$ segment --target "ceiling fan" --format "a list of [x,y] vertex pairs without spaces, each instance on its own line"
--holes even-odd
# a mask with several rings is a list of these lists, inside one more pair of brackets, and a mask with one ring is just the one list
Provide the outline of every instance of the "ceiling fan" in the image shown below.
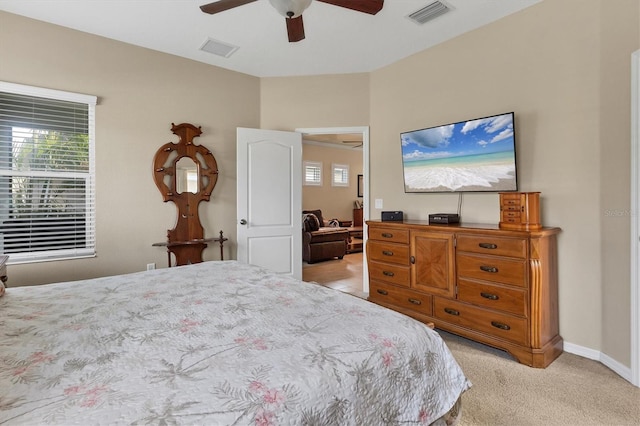
[[[305,38],[302,16],[303,11],[310,5],[312,0],[269,0],[272,5],[279,13],[285,17],[289,42],[297,42]],[[384,0],[316,0],[321,2],[369,14],[374,15],[382,9]],[[201,11],[210,14],[214,14],[253,2],[258,0],[220,0],[215,2],[200,6]]]

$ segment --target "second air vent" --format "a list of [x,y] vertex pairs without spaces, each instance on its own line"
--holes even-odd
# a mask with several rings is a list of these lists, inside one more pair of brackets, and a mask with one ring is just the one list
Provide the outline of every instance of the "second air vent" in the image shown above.
[[448,6],[440,1],[436,1],[408,15],[408,18],[420,25],[421,25],[449,11],[450,9]]
[[231,56],[239,47],[229,44],[225,43],[209,38],[201,45],[200,50],[213,54],[227,58]]

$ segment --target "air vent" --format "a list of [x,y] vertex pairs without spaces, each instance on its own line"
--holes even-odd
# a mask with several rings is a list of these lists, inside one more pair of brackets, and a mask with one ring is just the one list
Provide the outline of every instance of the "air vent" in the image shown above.
[[200,50],[223,57],[228,58],[240,47],[235,46],[212,39],[207,39],[200,48]]
[[440,1],[436,1],[414,12],[407,17],[417,24],[421,25],[449,11],[450,7]]

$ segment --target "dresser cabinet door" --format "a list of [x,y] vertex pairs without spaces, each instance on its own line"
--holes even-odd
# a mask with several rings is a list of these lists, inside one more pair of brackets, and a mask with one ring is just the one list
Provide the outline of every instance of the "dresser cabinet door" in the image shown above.
[[454,252],[454,233],[446,233],[411,230],[411,288],[432,294],[450,297],[455,297]]

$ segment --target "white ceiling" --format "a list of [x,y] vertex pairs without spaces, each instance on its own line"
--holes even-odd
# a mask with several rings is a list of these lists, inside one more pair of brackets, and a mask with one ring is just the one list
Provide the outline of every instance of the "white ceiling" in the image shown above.
[[[267,0],[261,0],[213,15],[202,13],[198,7],[214,0],[0,0],[0,10],[63,26],[260,77],[370,72],[444,41],[535,4],[542,0],[441,0],[453,10],[423,25],[416,24],[407,18],[409,14],[433,2],[433,0],[387,0],[378,15],[370,15],[315,1],[303,14],[306,39],[296,43],[288,43],[284,17],[278,14]],[[199,50],[208,37],[240,48],[228,59]]]

